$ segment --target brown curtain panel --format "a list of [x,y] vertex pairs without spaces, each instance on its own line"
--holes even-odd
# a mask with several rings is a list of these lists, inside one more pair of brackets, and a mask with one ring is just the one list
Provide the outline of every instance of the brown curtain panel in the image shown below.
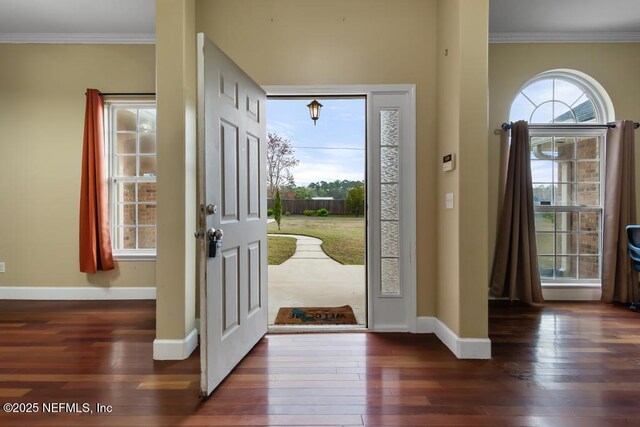
[[606,302],[618,301],[625,303],[637,301],[638,283],[638,274],[633,268],[627,252],[627,243],[626,226],[636,222],[635,174],[634,167],[635,158],[634,149],[634,123],[630,121],[618,121],[615,128],[608,128],[606,140],[606,166],[603,232],[602,279],[602,300]]
[[499,161],[499,171],[498,215],[496,216],[497,228],[498,230],[500,227],[500,218],[502,210],[505,192],[507,174],[509,157],[509,143],[510,131],[500,131],[500,145],[499,150],[500,154]]
[[98,90],[94,89],[88,89],[86,95],[86,104],[84,128],[80,206],[79,231],[79,254],[80,272],[95,273],[100,270],[110,270],[114,269],[109,226],[107,192],[107,187],[104,171],[103,146],[103,101]]
[[501,210],[490,285],[490,295],[497,297],[507,297],[511,300],[518,299],[529,304],[544,302],[538,268],[533,207],[533,196],[530,157],[529,127],[526,121],[519,121],[511,125],[511,143],[509,154],[507,171]]

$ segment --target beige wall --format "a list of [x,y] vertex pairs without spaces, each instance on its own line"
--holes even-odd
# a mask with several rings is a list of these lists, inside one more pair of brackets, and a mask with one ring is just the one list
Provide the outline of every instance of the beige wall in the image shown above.
[[193,0],[158,0],[156,4],[157,70],[158,191],[157,313],[156,336],[160,339],[182,339],[195,328],[196,280],[196,243],[193,234],[196,229],[196,43],[195,34],[195,4]]
[[[176,209],[159,211],[159,279],[158,338],[181,338],[193,326],[193,246],[189,243],[194,227],[193,135],[194,75],[193,22],[213,40],[261,84],[417,84],[417,151],[418,315],[437,315],[462,336],[484,336],[487,312],[468,310],[470,301],[486,289],[486,271],[467,264],[471,253],[483,260],[482,251],[461,247],[461,233],[487,221],[482,212],[472,222],[464,212],[466,205],[482,210],[483,189],[475,181],[485,182],[486,164],[476,160],[486,145],[475,137],[487,110],[483,109],[483,66],[486,1],[450,0],[330,0],[319,3],[306,0],[218,0],[190,2],[163,0],[158,2],[158,49],[164,53],[158,59],[159,80],[158,187],[159,209],[170,202]],[[119,272],[90,276],[77,273],[77,222],[84,88],[93,86],[105,91],[154,91],[155,56],[153,46],[0,45],[0,145],[0,188],[3,198],[0,213],[0,260],[7,262],[7,273],[0,275],[0,285],[82,285],[90,283],[135,286],[153,285],[156,274],[156,263],[119,263]],[[440,172],[440,155],[458,149],[459,171],[449,177]],[[444,194],[451,187],[456,194],[455,212],[443,211]],[[451,42],[460,48],[444,58],[441,48]],[[474,161],[478,163],[462,172],[459,168]],[[481,232],[475,240],[487,248]],[[317,35],[309,38],[309,28],[317,29]],[[470,119],[473,124],[465,129],[460,125]],[[458,124],[452,135],[449,131],[452,122]]]
[[460,275],[460,328],[457,335],[464,338],[488,337],[488,317],[487,286],[489,274],[481,254],[487,246],[488,237],[487,230],[483,225],[487,223],[488,199],[487,177],[488,173],[488,153],[486,133],[488,125],[488,44],[489,0],[465,0],[460,14],[461,36],[461,68],[460,151],[459,155],[460,185],[459,207],[460,211],[459,251]]
[[89,275],[78,272],[78,223],[83,129],[86,87],[97,88],[104,92],[153,92],[155,87],[155,48],[148,45],[0,45],[0,261],[6,262],[6,273],[0,275],[0,286],[153,286],[155,282],[155,262],[118,262],[116,271]]
[[[488,333],[487,272],[484,253],[487,246],[487,231],[485,226],[487,214],[487,140],[484,134],[487,128],[488,62],[487,44],[488,40],[488,1],[442,0],[438,2],[438,101],[437,119],[438,160],[448,154],[456,154],[456,170],[449,172],[438,171],[437,199],[436,203],[438,212],[437,257],[438,284],[437,293],[437,317],[461,337],[486,337]],[[454,193],[454,209],[445,209],[445,193]]]
[[197,30],[202,31],[261,85],[329,84],[391,84],[416,83],[417,92],[417,189],[418,315],[434,315],[436,294],[436,165],[435,119],[436,93],[436,0],[330,0],[318,2],[307,0],[219,0],[211,1],[197,1]]
[[[437,152],[439,160],[446,154],[458,154],[460,145],[460,100],[461,94],[460,81],[461,73],[460,28],[459,16],[460,10],[460,1],[438,1],[438,51],[440,55],[438,62],[437,83],[438,98],[437,111]],[[437,172],[437,252],[438,277],[437,308],[438,317],[454,331],[459,331],[459,290],[460,286],[459,275],[459,204],[457,198],[459,194],[459,166],[454,171],[445,173],[440,171]],[[454,209],[445,209],[445,193],[454,193]]]
[[[490,237],[487,264],[491,266],[495,242],[498,196],[499,146],[499,136],[493,133],[504,122],[508,121],[511,103],[521,86],[537,74],[552,69],[564,68],[577,70],[587,74],[599,82],[608,93],[613,103],[616,119],[640,120],[640,79],[637,74],[640,69],[640,43],[628,44],[491,44],[489,50],[489,87],[490,91],[489,142],[489,213],[487,225]],[[640,150],[636,150],[636,170],[640,170]],[[640,207],[640,193],[637,198]],[[640,173],[636,178],[640,181]],[[636,184],[639,192],[640,185]]]

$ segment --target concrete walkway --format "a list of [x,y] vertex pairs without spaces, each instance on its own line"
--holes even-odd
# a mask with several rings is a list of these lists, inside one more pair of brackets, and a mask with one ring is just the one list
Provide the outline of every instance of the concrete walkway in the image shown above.
[[269,324],[273,323],[280,307],[305,306],[334,306],[351,305],[359,324],[365,324],[365,301],[366,297],[365,286],[365,269],[363,265],[343,265],[328,257],[321,248],[322,240],[306,236],[269,234],[276,237],[291,237],[297,239],[296,251],[291,258],[280,265],[268,265],[269,283]]

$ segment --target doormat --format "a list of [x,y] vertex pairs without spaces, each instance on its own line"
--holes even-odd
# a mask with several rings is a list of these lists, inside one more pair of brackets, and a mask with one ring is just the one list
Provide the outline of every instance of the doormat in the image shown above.
[[327,325],[331,324],[350,325],[354,325],[358,323],[350,305],[346,305],[341,307],[283,307],[279,309],[275,322],[276,325]]

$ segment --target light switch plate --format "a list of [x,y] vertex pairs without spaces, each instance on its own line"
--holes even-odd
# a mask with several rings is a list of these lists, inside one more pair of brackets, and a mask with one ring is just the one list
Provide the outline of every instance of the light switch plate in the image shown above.
[[454,207],[454,194],[452,193],[446,193],[446,209],[453,209]]
[[5,264],[4,262],[0,262],[0,273],[4,273],[5,271]]

